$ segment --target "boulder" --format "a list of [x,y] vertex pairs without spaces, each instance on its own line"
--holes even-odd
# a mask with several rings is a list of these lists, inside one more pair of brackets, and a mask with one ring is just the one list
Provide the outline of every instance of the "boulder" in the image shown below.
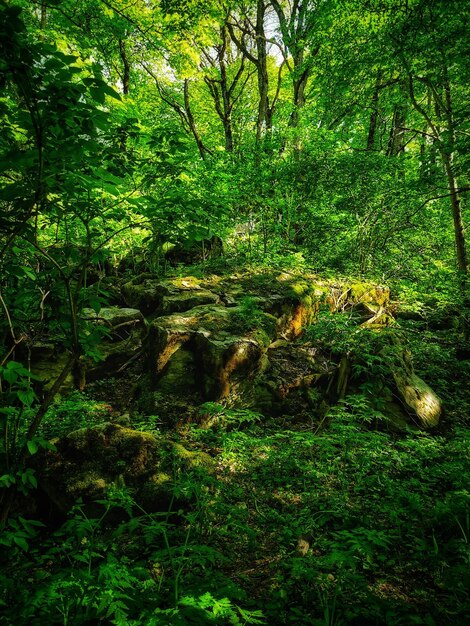
[[[42,392],[48,393],[67,365],[70,359],[69,354],[64,351],[62,347],[52,343],[46,342],[37,342],[30,347],[30,368],[35,377],[39,380],[42,385]],[[74,386],[74,378],[71,371],[67,376],[61,388],[61,393],[70,392]]]
[[[239,307],[229,307],[204,305],[196,307],[188,311],[157,318],[150,324],[149,345],[149,355],[153,376],[153,388],[158,391],[166,390],[170,392],[185,387],[192,393],[194,389],[199,390],[202,400],[217,400],[234,395],[240,385],[244,384],[260,366],[260,361],[275,332],[275,318],[261,311],[257,314],[256,327],[252,327],[249,320],[244,319]],[[185,366],[182,368],[174,365],[175,359]],[[175,379],[175,374],[181,378]]]
[[90,320],[99,325],[107,327],[115,331],[118,327],[129,326],[135,326],[144,323],[144,318],[142,314],[139,310],[132,308],[110,307],[101,308],[99,312],[88,308],[83,309],[82,314],[82,318]]
[[110,423],[106,423],[95,427],[77,430],[54,442],[57,451],[50,451],[42,455],[38,455],[35,462],[40,486],[58,510],[65,513],[79,500],[88,503],[105,498],[107,490],[113,486],[123,484],[132,489],[136,499],[150,511],[161,511],[167,509],[171,498],[171,478],[162,468],[162,442],[151,434],[134,430]]
[[394,379],[399,396],[407,411],[420,427],[424,429],[435,428],[439,423],[442,411],[442,407],[440,399],[430,387],[419,377],[412,371],[403,370],[394,374]]
[[405,412],[413,422],[421,428],[428,429],[436,427],[439,423],[442,412],[442,404],[440,399],[434,391],[415,373],[410,353],[400,343],[397,339],[390,338],[389,346],[382,351],[382,355],[387,359],[395,389],[394,395],[398,397]]
[[[96,355],[94,359],[88,358],[84,363],[87,381],[96,380],[104,376],[111,376],[119,371],[124,365],[142,352],[144,340],[147,334],[147,327],[145,319],[139,310],[131,308],[110,307],[101,309],[98,313],[91,309],[83,309],[82,318],[94,325],[108,329],[96,347]],[[93,331],[89,329],[84,331],[90,333]]]
[[151,275],[143,275],[123,285],[122,291],[126,304],[136,308],[146,315],[150,314],[159,315],[166,315],[176,312],[183,312],[199,305],[219,303],[219,296],[209,290],[202,288],[198,281],[191,276],[184,279],[162,279],[156,278]]
[[95,501],[106,499],[109,489],[128,487],[135,501],[148,512],[167,511],[174,500],[172,474],[175,464],[186,471],[214,472],[215,461],[205,452],[188,450],[181,444],[149,433],[135,430],[113,423],[107,423],[78,430],[54,441],[56,450],[38,454],[33,459],[42,492],[46,494],[56,510],[65,514],[77,501],[82,501],[92,514],[100,510]]
[[312,276],[303,276],[270,270],[258,270],[258,271],[221,278],[217,280],[216,284],[212,284],[214,279],[201,283],[205,288],[209,288],[220,295],[221,300],[228,306],[242,305],[244,300],[253,299],[261,310],[276,318],[276,336],[283,336],[288,339],[294,339],[300,335],[303,328],[312,322],[327,292],[327,287]]

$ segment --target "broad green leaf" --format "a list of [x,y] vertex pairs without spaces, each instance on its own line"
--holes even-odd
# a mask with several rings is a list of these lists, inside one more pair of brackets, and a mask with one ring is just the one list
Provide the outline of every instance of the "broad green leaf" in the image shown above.
[[27,448],[31,455],[33,455],[37,452],[39,448],[38,443],[34,440],[30,440],[28,441],[27,442]]
[[26,406],[30,407],[35,399],[35,395],[33,390],[32,389],[28,389],[26,390],[19,390],[17,393],[18,397],[22,403]]
[[29,546],[25,538],[17,536],[14,536],[13,539],[14,543],[18,546],[25,551],[29,551]]

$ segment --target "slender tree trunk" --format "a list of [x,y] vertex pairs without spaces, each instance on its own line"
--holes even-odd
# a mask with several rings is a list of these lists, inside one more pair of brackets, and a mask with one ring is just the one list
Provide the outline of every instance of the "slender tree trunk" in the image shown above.
[[119,39],[119,44],[120,56],[122,61],[123,67],[122,81],[123,87],[123,95],[129,95],[130,79],[130,74],[131,68],[127,54],[126,43],[124,39]]
[[233,137],[231,117],[232,105],[230,94],[230,89],[228,84],[227,71],[225,59],[225,54],[228,43],[228,35],[226,26],[224,26],[221,33],[223,44],[219,53],[219,62],[221,77],[220,84],[223,107],[223,116],[222,121],[224,130],[225,144],[225,148],[227,152],[233,152]]
[[[122,77],[123,95],[126,96],[129,94],[130,82],[130,74],[131,68],[127,54],[126,43],[124,39],[119,39],[119,47],[120,55],[123,67]],[[121,127],[118,131],[120,139],[120,148],[122,152],[127,152],[127,145],[128,133],[125,127]]]
[[401,105],[397,105],[394,110],[387,151],[387,156],[396,156],[404,151],[404,132],[403,128],[406,120],[404,107]]
[[224,118],[224,123],[225,149],[228,152],[233,152],[234,146],[233,141],[233,137],[232,126],[230,117]]
[[463,220],[460,195],[458,189],[459,189],[453,167],[453,155],[449,155],[441,152],[444,163],[447,179],[450,197],[454,228],[455,245],[456,251],[457,265],[460,276],[460,283],[465,297],[468,277],[468,261],[465,236],[465,230]]
[[374,90],[372,97],[372,109],[370,117],[368,134],[367,141],[367,150],[371,152],[374,148],[375,142],[375,138],[377,127],[379,110],[378,105],[379,103],[380,85],[382,78],[382,72],[378,72],[375,85]]
[[187,121],[192,134],[196,142],[201,157],[204,161],[206,158],[206,154],[207,150],[203,143],[198,131],[197,128],[190,104],[189,85],[189,80],[185,78],[184,83],[184,104]]
[[294,128],[298,127],[300,119],[300,113],[305,104],[305,90],[308,78],[308,74],[304,73],[299,79],[293,79],[293,110],[289,122],[289,126]]
[[258,80],[259,100],[256,139],[258,143],[264,134],[264,130],[270,130],[272,127],[272,112],[269,107],[269,96],[268,92],[269,84],[269,80],[267,68],[267,60],[266,41],[264,29],[264,20],[266,7],[263,0],[257,0],[257,15],[255,32],[257,53],[257,68]]
[[45,29],[47,20],[47,6],[45,0],[42,0],[40,10],[40,30],[42,31]]

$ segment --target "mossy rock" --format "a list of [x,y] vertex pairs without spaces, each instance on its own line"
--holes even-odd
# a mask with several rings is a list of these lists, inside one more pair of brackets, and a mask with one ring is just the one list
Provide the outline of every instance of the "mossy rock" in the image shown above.
[[395,336],[390,336],[387,345],[382,349],[381,354],[387,361],[390,372],[390,377],[395,385],[395,395],[400,400],[401,404],[412,423],[425,430],[435,428],[439,423],[443,409],[441,400],[428,384],[415,374],[411,355]]
[[103,338],[95,348],[100,358],[94,360],[90,358],[85,360],[87,381],[92,381],[111,376],[116,372],[126,363],[142,350],[144,340],[147,333],[147,324],[142,314],[138,309],[115,307],[103,308],[97,313],[91,309],[84,309],[81,316],[97,325],[106,327],[110,335]]
[[171,279],[163,279],[144,274],[123,285],[122,292],[127,304],[140,310],[143,314],[165,315],[177,312],[183,312],[191,309],[196,306],[207,304],[214,304],[219,302],[219,296],[203,288],[198,280],[191,276],[183,278]]
[[271,415],[292,415],[316,410],[322,393],[309,393],[312,389],[320,387],[323,381],[327,385],[331,373],[327,361],[317,348],[310,345],[304,345],[278,340],[271,345],[266,354],[266,365],[257,377],[250,400],[250,406],[263,412],[267,410]]
[[[171,481],[164,471],[163,464],[165,442],[149,433],[138,431],[112,423],[106,423],[101,425],[72,432],[55,442],[56,451],[50,451],[36,457],[35,462],[40,486],[58,510],[65,513],[79,500],[89,504],[96,500],[105,499],[107,490],[117,484],[123,484],[131,489],[137,502],[145,503],[149,510],[166,510],[171,499]],[[154,501],[149,500],[149,484],[159,486]]]
[[[31,348],[31,371],[39,380],[42,384],[43,391],[48,392],[52,387],[63,371],[70,359],[70,355],[61,348],[53,344],[45,343],[36,343]],[[72,391],[74,387],[74,378],[72,373],[70,372],[65,379],[61,387],[60,392],[65,393]]]
[[[256,329],[237,332],[240,328],[239,310],[235,307],[231,308],[213,305],[196,307],[186,312],[158,318],[151,323],[149,341],[149,356],[154,380],[153,387],[155,391],[165,389],[171,394],[171,385],[177,388],[192,387],[196,384],[197,390],[204,400],[216,400],[230,396],[236,382],[249,376],[257,369],[261,358],[273,336],[275,327],[273,317],[260,311],[258,319],[260,325]],[[171,362],[186,360],[190,366],[188,370]]]
[[378,305],[385,306],[390,302],[390,289],[384,286],[376,285],[369,283],[361,283],[357,282],[350,285],[350,298],[352,302],[356,304],[361,303],[377,303]]
[[101,308],[98,312],[89,308],[84,308],[82,311],[82,318],[90,320],[99,325],[108,327],[111,331],[118,326],[121,327],[124,325],[134,326],[145,325],[145,320],[140,310],[132,308],[114,306]]
[[413,419],[418,426],[426,430],[434,428],[438,426],[442,412],[442,405],[440,399],[430,387],[419,377],[412,371],[407,371],[403,369],[398,372],[394,372],[394,379],[400,398]]
[[201,471],[205,473],[211,474],[215,473],[216,467],[216,461],[208,454],[202,451],[196,450],[189,450],[179,443],[172,443],[172,450],[175,460],[187,470],[192,471]]

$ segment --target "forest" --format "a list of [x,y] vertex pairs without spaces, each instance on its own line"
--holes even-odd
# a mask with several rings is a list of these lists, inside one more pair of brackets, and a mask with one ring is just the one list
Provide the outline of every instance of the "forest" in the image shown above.
[[468,259],[470,110],[469,4],[459,0],[0,0],[0,624],[15,626],[143,625],[456,626],[470,624],[470,292]]

